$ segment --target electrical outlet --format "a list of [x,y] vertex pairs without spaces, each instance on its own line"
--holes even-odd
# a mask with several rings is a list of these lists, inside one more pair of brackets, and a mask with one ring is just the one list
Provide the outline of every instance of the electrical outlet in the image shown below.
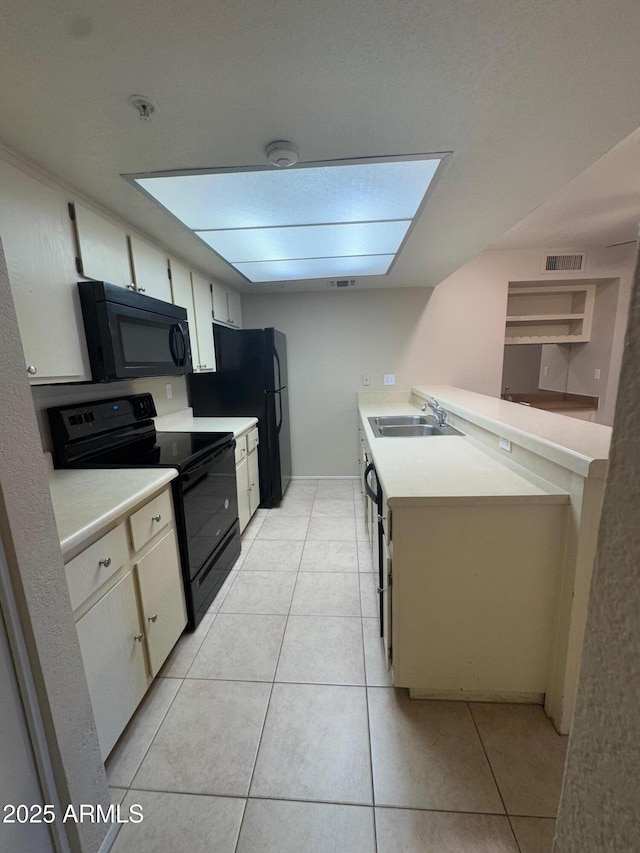
[[171,383],[167,383],[166,386],[166,393],[167,399],[172,399],[172,387]]
[[499,448],[508,452],[511,452],[511,441],[503,437],[499,437]]
[[369,373],[365,373],[363,374],[362,375],[362,385],[365,386],[371,386],[371,374]]
[[395,385],[395,375],[393,374],[385,374],[384,377],[384,385],[387,386]]
[[599,380],[601,376],[601,371],[599,368],[595,368],[597,369],[594,369],[594,380]]
[[544,375],[546,378],[549,374],[549,366],[545,366],[544,369]]

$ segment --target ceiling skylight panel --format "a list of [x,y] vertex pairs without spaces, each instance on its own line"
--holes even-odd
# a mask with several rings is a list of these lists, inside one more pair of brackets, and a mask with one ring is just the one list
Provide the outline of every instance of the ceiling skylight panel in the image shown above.
[[414,217],[440,162],[439,158],[292,168],[286,171],[273,169],[205,174],[172,175],[135,178],[136,183],[186,225],[193,230],[276,226],[405,219]]
[[198,235],[219,254],[230,263],[312,258],[361,256],[379,254],[395,254],[406,234],[411,221],[373,222],[354,224],[346,224],[217,231],[198,231]]
[[384,275],[388,270],[394,257],[394,254],[373,256],[340,258],[327,258],[234,264],[233,266],[252,282],[290,281],[295,280],[347,277],[371,275]]

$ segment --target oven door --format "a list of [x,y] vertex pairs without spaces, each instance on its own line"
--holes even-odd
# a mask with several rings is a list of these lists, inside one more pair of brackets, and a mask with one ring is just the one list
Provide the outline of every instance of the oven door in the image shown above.
[[189,629],[193,630],[200,621],[218,592],[240,553],[240,544],[235,465],[235,441],[232,439],[220,448],[200,459],[173,481],[180,540]]
[[184,518],[186,551],[189,577],[192,581],[207,564],[227,532],[238,518],[235,461],[235,441],[231,440],[184,471],[180,476],[181,500]]

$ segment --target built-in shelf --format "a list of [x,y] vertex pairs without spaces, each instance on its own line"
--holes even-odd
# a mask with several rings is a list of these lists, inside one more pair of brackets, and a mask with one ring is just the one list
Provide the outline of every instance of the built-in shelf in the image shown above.
[[558,285],[537,287],[509,285],[506,325],[505,344],[575,343],[588,341],[590,336],[595,295],[595,284],[576,285]]

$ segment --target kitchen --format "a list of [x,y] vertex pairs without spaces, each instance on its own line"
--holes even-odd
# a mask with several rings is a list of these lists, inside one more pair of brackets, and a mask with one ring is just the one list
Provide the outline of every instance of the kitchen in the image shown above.
[[[142,258],[145,248],[163,250],[178,266],[220,283],[228,294],[240,292],[243,327],[277,327],[287,335],[291,405],[293,472],[297,477],[357,477],[358,450],[355,393],[384,390],[383,375],[394,375],[396,388],[407,389],[421,385],[455,385],[497,398],[500,392],[507,280],[539,281],[541,254],[558,246],[545,241],[537,249],[505,248],[477,254],[488,242],[494,241],[535,206],[635,128],[623,114],[631,105],[621,97],[617,105],[605,105],[597,142],[595,129],[581,150],[571,138],[572,160],[563,173],[549,177],[538,169],[526,202],[521,192],[492,206],[504,219],[477,215],[499,192],[486,186],[483,198],[467,209],[478,228],[464,228],[464,216],[458,221],[468,240],[462,254],[438,266],[437,254],[450,244],[443,225],[434,233],[430,274],[438,288],[403,286],[412,284],[410,265],[396,271],[395,287],[350,288],[338,293],[314,284],[307,293],[291,286],[265,286],[264,293],[246,292],[212,254],[178,229],[171,230],[158,213],[128,194],[126,206],[114,195],[99,193],[89,177],[84,182],[59,149],[57,162],[44,171],[33,163],[48,163],[34,134],[30,145],[7,130],[3,136],[15,150],[3,156],[3,192],[8,186],[10,203],[0,218],[5,251],[19,245],[20,266],[8,265],[25,353],[34,345],[36,354],[26,360],[40,371],[31,385],[41,427],[46,407],[106,398],[105,389],[88,385],[51,385],[46,382],[87,381],[88,362],[79,337],[79,307],[70,297],[55,299],[45,288],[75,285],[77,253],[67,207],[70,201],[112,226],[128,264],[127,234]],[[633,246],[610,248],[596,246],[589,250],[588,278],[620,278],[629,294],[633,264]],[[189,401],[184,380],[137,380],[114,393],[152,393],[160,417],[187,408]],[[169,103],[168,91],[159,101],[159,111],[150,123],[140,122],[125,104],[120,122],[129,129],[125,135],[141,150],[150,144]],[[226,153],[227,163],[258,163],[263,144],[283,130],[279,126],[270,133],[252,133],[252,150]],[[72,48],[81,54],[92,41],[74,20]],[[447,176],[456,177],[454,158],[431,200],[448,199]],[[400,150],[436,150],[441,146],[415,141],[409,133]],[[299,137],[304,159],[320,159],[327,154]],[[117,172],[144,167],[138,154],[117,165]],[[397,144],[380,138],[373,153],[399,149]],[[334,146],[338,157],[362,153],[344,143]],[[44,241],[47,250],[37,259],[38,232],[56,235]],[[465,128],[470,140],[482,125],[474,111],[474,123]],[[569,142],[546,140],[556,156]],[[156,155],[153,168],[168,168],[177,165]],[[537,145],[534,133],[521,151],[522,158]],[[16,286],[16,274],[33,283],[25,289]],[[417,245],[407,244],[408,261],[419,250],[419,236]],[[425,210],[425,227],[432,225],[431,202]],[[624,325],[625,303],[619,301],[619,323]],[[414,95],[410,90],[397,105],[405,107]],[[52,358],[57,360],[54,375],[46,377]],[[201,154],[192,162],[202,166],[209,159]],[[105,273],[95,278],[110,281],[114,277]],[[22,208],[16,201],[31,198]],[[51,253],[62,245],[56,260]],[[457,152],[463,147],[446,142]],[[371,386],[361,381],[369,374]]]

